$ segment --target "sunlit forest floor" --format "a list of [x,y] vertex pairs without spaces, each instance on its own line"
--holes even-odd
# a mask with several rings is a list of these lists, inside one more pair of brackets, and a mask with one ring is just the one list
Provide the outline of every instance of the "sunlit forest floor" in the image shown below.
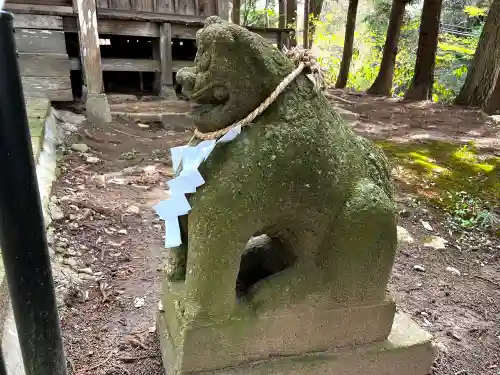
[[[500,240],[498,236],[499,186],[500,127],[489,117],[480,112],[428,103],[406,103],[329,89],[327,94],[346,120],[360,133],[376,141],[386,152],[391,162],[396,188],[399,245],[389,289],[396,300],[398,309],[408,314],[433,335],[439,352],[433,370],[434,375],[499,375],[500,365]],[[163,373],[155,329],[155,316],[163,275],[163,264],[166,253],[163,244],[163,224],[156,216],[152,207],[165,196],[165,180],[172,176],[169,148],[187,143],[191,136],[190,130],[175,130],[159,123],[118,119],[111,124],[101,125],[84,124],[68,143],[60,161],[60,176],[54,188],[54,199],[62,208],[65,217],[51,226],[54,257],[74,271],[66,270],[78,283],[65,287],[56,281],[59,292],[63,335],[73,373],[154,375]],[[114,110],[152,114],[172,110],[163,102],[133,102],[113,106]],[[84,143],[86,152],[77,151],[72,142]]]
[[361,93],[329,89],[327,94],[346,120],[351,123],[357,132],[373,140],[383,148],[391,163],[393,176],[396,183],[399,209],[399,248],[389,288],[394,295],[401,310],[411,315],[423,327],[433,334],[437,343],[439,354],[433,369],[433,374],[447,375],[500,374],[500,261],[499,219],[500,211],[500,123],[480,111],[431,103],[412,103],[390,98],[374,98]]

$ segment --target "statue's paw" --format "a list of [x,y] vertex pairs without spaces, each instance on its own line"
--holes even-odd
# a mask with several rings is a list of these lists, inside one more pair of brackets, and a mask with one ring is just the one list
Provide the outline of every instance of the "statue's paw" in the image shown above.
[[167,263],[165,267],[165,275],[168,281],[172,282],[183,281],[185,278],[185,268],[178,265],[170,264],[172,263]]

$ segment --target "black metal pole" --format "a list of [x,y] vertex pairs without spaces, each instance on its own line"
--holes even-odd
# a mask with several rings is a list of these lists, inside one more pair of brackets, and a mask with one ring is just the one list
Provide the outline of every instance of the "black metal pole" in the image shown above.
[[3,354],[1,348],[0,349],[0,375],[7,375],[6,367],[4,361]]
[[16,52],[12,15],[1,11],[0,16],[0,245],[12,303],[26,375],[66,375],[67,373],[50,263],[32,150],[24,98]]

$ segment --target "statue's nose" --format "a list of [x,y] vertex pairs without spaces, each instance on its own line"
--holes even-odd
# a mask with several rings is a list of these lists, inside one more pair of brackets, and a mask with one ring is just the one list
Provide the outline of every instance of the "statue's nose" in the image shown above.
[[193,68],[186,67],[181,69],[177,72],[176,79],[176,85],[181,87],[180,88],[181,90],[185,95],[189,96],[194,87],[196,78],[196,74],[194,73]]

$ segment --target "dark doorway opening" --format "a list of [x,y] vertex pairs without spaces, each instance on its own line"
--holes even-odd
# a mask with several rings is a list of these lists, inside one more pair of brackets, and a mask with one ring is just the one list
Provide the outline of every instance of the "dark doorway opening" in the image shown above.
[[296,260],[296,256],[290,250],[289,251],[279,239],[270,237],[264,234],[250,239],[241,258],[240,268],[236,284],[236,292],[238,297],[242,298],[246,296],[253,285],[262,280],[272,275],[280,272],[292,266]]

